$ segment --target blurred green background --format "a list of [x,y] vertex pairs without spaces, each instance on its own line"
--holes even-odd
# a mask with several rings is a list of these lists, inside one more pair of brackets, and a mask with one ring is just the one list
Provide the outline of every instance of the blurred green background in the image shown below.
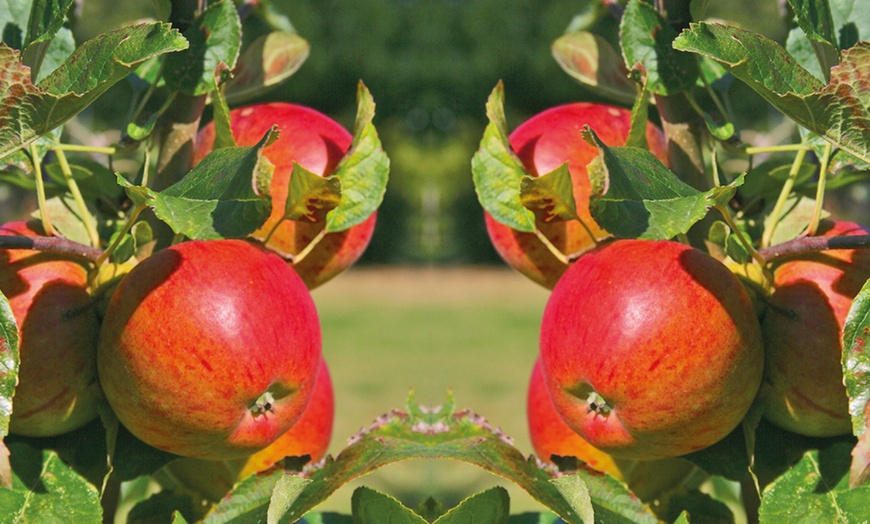
[[[611,36],[619,29],[613,19],[592,0],[273,0],[274,11],[287,15],[297,30],[311,45],[310,57],[294,76],[259,99],[290,101],[322,110],[350,128],[355,114],[356,83],[362,78],[377,103],[376,125],[391,161],[390,180],[372,243],[358,266],[314,292],[324,330],[324,350],[336,383],[337,413],[332,453],[339,452],[347,437],[392,407],[401,407],[411,386],[424,404],[443,403],[448,387],[454,391],[459,406],[473,409],[513,436],[522,452],[532,453],[525,428],[525,387],[537,349],[537,329],[548,292],[505,268],[489,243],[472,183],[470,163],[486,124],[484,102],[497,81],[504,80],[509,128],[548,106],[596,98],[562,72],[550,55],[550,44],[575,20]],[[391,467],[362,480],[412,504],[433,493],[449,505],[498,480],[469,466],[416,462]],[[111,0],[78,1],[72,30],[78,42],[138,18],[166,16],[167,1],[119,2]],[[125,123],[131,86],[122,82],[70,125],[70,132],[97,145],[111,144]],[[710,15],[723,17],[783,42],[788,29],[778,0],[708,2]],[[781,133],[785,142],[793,131],[756,96],[734,83],[738,127]],[[34,200],[8,187],[0,186],[0,220],[32,211]],[[346,490],[326,502],[326,508],[348,511],[351,493]],[[537,509],[536,503],[511,487],[514,510]],[[246,40],[266,29],[253,18],[245,24]],[[867,199],[864,185],[845,197]]]

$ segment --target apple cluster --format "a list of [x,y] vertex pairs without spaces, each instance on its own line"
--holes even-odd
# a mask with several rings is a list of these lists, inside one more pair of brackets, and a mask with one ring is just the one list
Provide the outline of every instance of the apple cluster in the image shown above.
[[[187,240],[159,250],[134,264],[95,266],[90,262],[35,249],[0,249],[0,290],[8,299],[19,330],[20,378],[13,399],[10,433],[23,436],[38,437],[61,435],[82,427],[110,410],[127,430],[146,444],[190,460],[175,470],[178,477],[219,467],[226,477],[223,495],[238,479],[270,467],[285,457],[307,455],[316,462],[325,455],[332,432],[334,397],[328,366],[323,356],[319,319],[310,292],[353,264],[366,248],[374,230],[375,214],[347,230],[322,235],[311,245],[325,223],[283,219],[289,178],[295,163],[320,176],[329,176],[352,145],[352,137],[340,124],[312,109],[284,102],[241,107],[231,113],[231,129],[238,145],[255,145],[271,127],[277,125],[282,134],[261,153],[274,165],[271,189],[273,215],[247,239]],[[39,221],[17,221],[0,226],[0,235],[36,237],[46,235]],[[195,163],[213,148],[214,126],[209,123],[198,135]],[[220,484],[207,474],[211,491]],[[106,279],[106,273],[121,273],[120,279]],[[304,249],[307,256],[293,258]]]
[[[571,456],[629,483],[646,499],[682,481],[692,468],[680,457],[716,444],[741,424],[751,406],[758,405],[767,420],[793,433],[816,437],[843,435],[852,432],[841,365],[843,325],[853,300],[870,275],[870,253],[860,249],[840,249],[797,255],[768,263],[765,269],[772,277],[772,286],[747,288],[745,279],[739,278],[723,260],[694,247],[671,240],[617,239],[596,223],[588,210],[591,190],[587,167],[599,152],[580,136],[587,124],[607,146],[622,146],[629,136],[630,111],[601,104],[577,103],[551,108],[525,121],[509,135],[510,146],[529,176],[538,177],[568,163],[579,220],[537,221],[537,234],[515,230],[485,213],[486,225],[495,249],[510,266],[551,291],[541,322],[539,353],[528,389],[527,418],[533,446],[542,460]],[[865,228],[851,222],[824,220],[816,235],[867,235]],[[647,136],[648,149],[665,164],[668,160],[663,134],[648,123]],[[554,257],[553,247],[568,257]]]

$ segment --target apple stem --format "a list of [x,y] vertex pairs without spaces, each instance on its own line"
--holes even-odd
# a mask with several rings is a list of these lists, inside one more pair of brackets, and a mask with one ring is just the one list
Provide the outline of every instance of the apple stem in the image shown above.
[[95,264],[99,267],[107,260],[120,244],[125,236],[130,230],[138,218],[141,212],[149,206],[142,204],[133,209],[131,214],[125,223],[122,229],[118,234],[110,246],[95,260]]
[[42,178],[41,161],[36,148],[35,144],[30,144],[30,154],[34,169],[34,175],[36,186],[38,205],[40,218],[46,235],[55,236],[55,231],[53,227],[49,216],[47,212],[44,182]]
[[92,215],[88,209],[80,190],[72,174],[72,171],[63,149],[54,149],[58,162],[69,190],[75,202],[81,217],[82,222],[87,232],[92,247],[100,247],[100,239]]
[[263,245],[267,245],[273,235],[277,230],[280,225],[286,220],[286,217],[282,217],[281,219],[277,221],[274,225],[269,231],[263,241]]
[[865,235],[857,235],[826,237],[818,236],[802,236],[783,243],[760,250],[758,254],[767,262],[795,255],[814,252],[838,249],[863,249],[870,248],[870,234]]
[[799,149],[792,164],[788,177],[784,184],[779,196],[770,215],[770,222],[763,234],[761,244],[763,248],[770,246],[771,241],[786,204],[791,193],[800,168],[809,149]]
[[[571,259],[567,256],[552,243],[537,226],[534,230],[534,233],[538,238],[557,259],[562,263],[566,265],[570,264]],[[594,235],[592,238],[594,239]]]
[[[766,263],[766,259],[755,248],[740,229],[734,221],[728,209],[723,204],[717,204],[715,207],[720,213],[729,227],[756,263],[763,268]],[[766,274],[764,278],[768,278]]]
[[830,158],[832,151],[832,144],[827,141],[820,164],[814,210],[807,232],[807,236],[815,236],[821,217],[825,191],[828,167]]
[[295,255],[291,255],[290,258],[291,263],[296,264],[302,261],[316,246],[327,234],[327,229],[325,225],[312,240],[299,252]]

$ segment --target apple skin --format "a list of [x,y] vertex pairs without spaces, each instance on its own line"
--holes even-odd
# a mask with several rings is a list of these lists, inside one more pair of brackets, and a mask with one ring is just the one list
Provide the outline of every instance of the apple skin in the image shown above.
[[[788,259],[774,267],[774,290],[762,322],[766,357],[766,381],[771,385],[764,399],[766,418],[784,429],[807,436],[824,437],[848,434],[852,431],[842,367],[842,331],[853,300],[870,276],[870,251],[863,249],[845,249],[819,252]],[[869,232],[860,225],[845,221],[823,221],[817,234],[825,236],[864,235]]]
[[[264,149],[263,154],[275,167],[270,187],[272,211],[268,219],[252,236],[263,241],[283,215],[294,162],[314,173],[324,176],[333,173],[352,142],[351,134],[331,118],[313,109],[293,104],[276,102],[246,106],[230,111],[231,127],[235,141],[240,146],[254,146],[274,124],[280,128],[280,136],[274,143]],[[374,232],[377,212],[363,222],[344,231],[329,233],[322,238],[310,253],[293,266],[310,290],[320,286],[352,265],[365,251]],[[318,234],[324,226],[323,222],[316,223],[284,220],[269,240],[267,247],[285,257],[294,256],[304,249]],[[198,164],[212,149],[215,136],[214,123],[209,123],[200,130],[197,138],[193,162]]]
[[243,240],[189,241],[163,249],[141,262],[126,275],[111,297],[103,322],[97,356],[99,376],[106,397],[121,422],[134,435],[151,446],[180,455],[220,460],[247,456],[269,445],[297,421],[311,396],[321,356],[321,332],[314,302],[300,278],[279,256]]
[[647,461],[616,458],[592,446],[566,424],[556,410],[547,390],[546,381],[539,358],[534,365],[529,385],[527,400],[527,415],[530,437],[536,453],[542,460],[550,462],[553,455],[576,457],[592,469],[608,474],[626,483],[631,491],[642,500],[650,501],[679,486],[694,469],[690,462],[677,458],[670,458]]
[[616,457],[646,460],[678,456],[704,448],[722,439],[739,424],[759,391],[764,364],[760,327],[750,299],[736,277],[723,264],[697,249],[673,241],[615,240],[583,256],[571,266],[553,290],[544,311],[540,336],[541,358],[550,396],[564,421],[592,445]]
[[[10,433],[24,436],[43,437],[59,435],[83,426],[97,416],[98,396],[96,365],[96,350],[99,331],[99,322],[87,288],[87,270],[81,264],[56,254],[24,249],[0,250],[0,289],[8,299],[19,330],[19,369],[9,429]],[[40,222],[15,221],[0,226],[0,235],[45,236]]]
[[[604,104],[580,102],[553,107],[537,114],[524,122],[510,134],[509,142],[531,176],[540,176],[550,172],[568,162],[578,214],[596,238],[591,238],[585,228],[576,220],[545,223],[537,222],[540,230],[563,254],[580,254],[594,248],[597,241],[607,238],[609,234],[597,225],[589,213],[590,186],[586,167],[598,154],[598,149],[586,142],[580,134],[585,125],[589,125],[604,143],[611,146],[623,146],[629,134],[631,112],[625,109]],[[484,212],[485,224],[492,243],[498,253],[508,264],[533,281],[551,290],[569,266],[558,259],[535,234],[517,231],[497,221],[488,213]],[[667,147],[663,133],[652,124],[648,124],[646,134],[649,150],[664,163],[668,163]]]
[[216,461],[193,458],[181,458],[170,463],[168,467],[173,476],[188,488],[194,490],[211,502],[218,502],[231,490],[236,483],[250,475],[266,470],[285,457],[292,456],[310,455],[312,463],[318,461],[325,456],[331,439],[334,417],[334,393],[326,361],[322,360],[311,398],[302,415],[293,426],[270,445],[248,457],[224,461]]

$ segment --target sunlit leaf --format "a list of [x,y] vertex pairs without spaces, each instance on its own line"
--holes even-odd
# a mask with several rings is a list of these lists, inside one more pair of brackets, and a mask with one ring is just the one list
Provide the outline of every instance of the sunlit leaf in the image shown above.
[[551,172],[538,177],[524,176],[521,181],[520,198],[523,205],[535,213],[536,219],[541,222],[550,222],[554,220],[571,220],[578,219],[577,211],[573,191],[573,185],[567,162]]
[[321,221],[329,211],[340,205],[342,192],[341,179],[336,176],[322,177],[306,169],[298,164],[294,163],[285,209],[285,217],[290,220],[307,220],[311,222]]
[[225,95],[228,103],[238,104],[262,94],[271,87],[287,79],[297,71],[308,57],[310,47],[307,41],[296,33],[281,31],[274,31],[258,38],[246,49],[239,60],[232,79],[227,82]]
[[524,177],[529,176],[522,163],[511,149],[508,137],[507,125],[504,113],[504,86],[500,81],[490,94],[486,105],[489,122],[486,128],[478,150],[472,159],[472,175],[478,199],[483,208],[497,221],[519,231],[532,232],[536,229],[534,213],[521,203],[521,182]]

